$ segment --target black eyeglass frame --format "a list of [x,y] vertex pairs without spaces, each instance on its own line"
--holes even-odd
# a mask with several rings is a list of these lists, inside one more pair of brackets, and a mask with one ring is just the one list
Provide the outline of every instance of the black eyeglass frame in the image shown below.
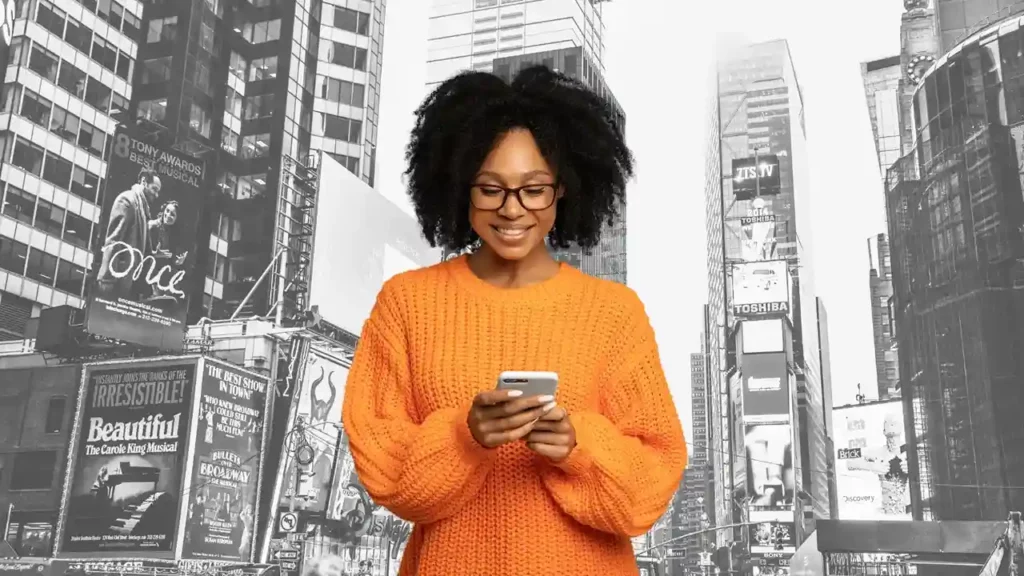
[[[472,184],[470,187],[470,202],[473,207],[479,210],[496,212],[502,209],[505,205],[510,195],[514,195],[519,203],[525,210],[533,212],[545,210],[549,208],[557,202],[560,183],[556,183],[534,184],[511,188],[493,184]],[[528,208],[524,203],[520,194],[522,190],[541,187],[551,187],[553,190],[552,199],[549,204],[541,208]],[[500,189],[504,193],[501,204],[494,208],[482,208],[476,205],[473,201],[473,195],[472,190],[475,188],[483,188]]]

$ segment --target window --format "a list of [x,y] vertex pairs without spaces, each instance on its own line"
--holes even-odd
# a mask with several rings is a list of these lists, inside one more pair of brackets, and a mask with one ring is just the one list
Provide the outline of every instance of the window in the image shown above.
[[27,258],[28,246],[10,238],[0,236],[0,267],[20,275],[24,273]]
[[246,98],[245,105],[245,113],[244,120],[250,120],[270,116],[273,114],[275,105],[275,93],[252,96]]
[[49,129],[66,141],[76,143],[78,139],[81,122],[79,118],[59,106],[54,106],[52,114]]
[[91,57],[107,69],[113,72],[116,68],[117,60],[117,49],[110,43],[96,34],[93,39],[91,53]]
[[362,108],[365,103],[365,86],[357,83],[325,77],[321,85],[321,97],[331,101],[353,106]]
[[244,81],[246,70],[248,66],[248,62],[237,53],[231,51],[229,63],[229,72],[239,79]]
[[40,250],[33,248],[29,253],[25,276],[48,286],[52,286],[55,278],[57,258]]
[[360,35],[369,35],[369,30],[370,14],[336,6],[334,14],[334,26]]
[[73,212],[68,211],[66,215],[64,235],[64,240],[70,244],[86,249],[89,247],[89,241],[92,223],[91,221]]
[[80,167],[74,166],[72,174],[72,179],[70,191],[77,196],[88,201],[95,203],[99,184],[99,177]]
[[76,295],[81,295],[85,274],[85,270],[81,267],[64,260],[59,260],[57,268],[57,276],[55,286],[57,289]]
[[211,133],[211,118],[209,112],[196,103],[191,104],[190,120],[189,124],[191,129],[206,138],[209,138]]
[[278,67],[277,56],[271,56],[254,60],[250,66],[249,81],[253,81],[273,79],[277,77]]
[[57,451],[33,451],[31,452],[22,452],[14,454],[13,467],[9,490],[37,490],[48,489],[53,486],[56,469]]
[[[129,103],[126,98],[116,93],[112,93],[110,100],[110,109],[109,116],[116,117],[120,114],[126,114],[128,109]],[[106,155],[103,159],[107,159]]]
[[22,138],[18,138],[14,145],[11,163],[34,175],[39,176],[42,172],[44,153],[42,148]]
[[138,107],[138,117],[146,119],[155,122],[162,122],[166,116],[167,98],[153,100],[141,101]]
[[35,206],[36,196],[9,184],[4,200],[2,213],[7,216],[30,225],[32,224],[33,217]]
[[116,2],[111,2],[110,9],[107,18],[108,21],[115,29],[120,30],[123,19],[124,9],[122,5]]
[[125,10],[124,15],[122,30],[124,34],[134,41],[138,42],[141,34],[141,23],[140,18]]
[[76,97],[85,99],[87,74],[79,69],[68,61],[63,61],[61,64],[56,84]]
[[51,434],[60,433],[63,429],[67,402],[67,398],[62,396],[58,396],[50,399],[48,403],[45,421],[45,429],[46,433]]
[[333,42],[333,50],[330,59],[331,63],[344,66],[358,70],[365,71],[367,63],[367,50],[363,48],[359,48],[338,42]]
[[280,39],[281,23],[280,19],[273,20],[253,23],[247,23],[243,25],[242,37],[249,42],[253,44],[259,44]]
[[172,16],[159,19],[151,20],[148,28],[146,42],[149,44],[165,42],[172,42],[176,41],[177,33],[177,16]]
[[34,45],[30,54],[28,67],[44,78],[55,83],[57,77],[58,59],[54,54],[37,45]]
[[43,179],[63,189],[68,189],[70,184],[72,169],[72,163],[66,159],[54,154],[51,152],[46,152],[46,160],[42,175]]
[[134,60],[123,51],[119,51],[119,54],[117,62],[117,66],[115,72],[119,77],[131,83],[134,66]]
[[212,22],[205,22],[205,21],[200,24],[200,31],[199,35],[200,47],[209,52],[214,52],[215,40],[215,33]]
[[328,152],[326,153],[348,170],[354,174],[359,175],[358,169],[359,167],[359,160],[358,158],[345,155]]
[[269,133],[263,133],[244,136],[242,142],[241,153],[241,157],[245,159],[258,158],[268,156],[271,137]]
[[107,112],[111,100],[112,90],[103,84],[95,78],[90,77],[86,88],[85,101],[102,112]]
[[88,54],[90,50],[92,38],[92,30],[86,27],[82,24],[73,19],[69,18],[67,24],[65,31],[64,38],[71,46],[83,53]]
[[226,88],[225,101],[225,112],[230,115],[240,119],[242,115],[243,100],[241,95],[229,86]]
[[36,22],[58,37],[63,37],[65,20],[65,13],[50,2],[45,0],[40,0],[36,16]]
[[196,63],[194,75],[194,83],[199,89],[205,93],[210,93],[210,68],[203,63],[197,61]]
[[358,143],[361,139],[362,125],[361,121],[346,118],[329,114],[324,114],[323,133],[324,136],[350,142]]
[[239,134],[230,129],[227,125],[222,126],[221,142],[221,146],[223,150],[232,154],[238,154]]
[[58,238],[62,237],[65,213],[64,209],[60,208],[45,200],[39,199],[36,209],[35,226],[41,230],[49,234]]
[[50,118],[50,114],[52,103],[30,90],[25,89],[21,109],[21,115],[36,124],[45,127],[49,127]]
[[0,93],[0,113],[10,113],[18,108],[23,90],[22,86],[12,83],[8,83],[1,88]]
[[[265,195],[267,186],[267,174],[263,173],[243,176],[239,179],[235,199],[242,200],[261,197]],[[235,232],[235,237],[224,236],[224,238],[233,241],[241,239],[241,227],[236,225]]]
[[89,151],[97,156],[103,156],[106,134],[100,130],[96,127],[86,122],[81,122],[81,126],[78,135],[77,142],[79,146]]

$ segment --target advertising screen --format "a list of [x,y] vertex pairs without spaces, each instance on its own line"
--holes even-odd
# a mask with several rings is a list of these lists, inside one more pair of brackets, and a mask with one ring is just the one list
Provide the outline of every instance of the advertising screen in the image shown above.
[[743,382],[743,414],[745,422],[784,422],[789,420],[790,408],[790,387],[786,353],[742,354],[740,362],[740,371]]
[[732,173],[733,193],[736,200],[748,200],[753,198],[757,195],[778,195],[781,187],[780,165],[778,156],[773,154],[764,154],[756,157],[738,158],[732,160]]
[[911,520],[906,448],[904,437],[903,407],[899,400],[835,408],[833,413],[836,454],[836,480],[840,520]]
[[[286,509],[293,504],[295,510],[319,514],[326,513],[331,486],[331,478],[341,430],[341,410],[348,369],[335,360],[312,349],[307,356],[301,388],[298,392],[295,421],[293,427],[295,431],[288,440],[292,449],[285,451],[287,460],[280,506]],[[300,463],[295,455],[302,452],[308,463]]]
[[61,551],[67,553],[110,553],[171,552],[174,545],[193,391],[196,379],[197,359],[177,359],[157,361],[137,361],[103,365],[86,365],[69,463],[70,475],[66,487],[62,534],[58,543]]
[[753,261],[772,260],[777,258],[778,243],[776,237],[777,217],[764,199],[759,197],[752,200],[747,215],[740,218],[741,246],[741,258],[746,261]]
[[788,424],[759,424],[746,426],[744,439],[747,469],[747,495],[750,500],[750,506],[775,508],[792,506],[793,502],[795,483],[792,438],[792,427]]
[[193,456],[192,475],[186,514],[183,558],[245,562],[250,561],[262,449],[264,424],[267,406],[267,379],[247,372],[237,367],[209,359],[203,361],[199,390],[199,407]]
[[94,267],[95,275],[91,276],[86,305],[86,330],[93,334],[177,353],[182,350],[189,291],[193,283],[197,230],[203,199],[203,189],[206,172],[205,162],[172,150],[146,143],[120,128],[114,137],[108,170]]
[[[749,533],[750,549],[751,555],[774,554],[772,553],[792,554],[796,549],[795,523],[791,522],[763,522],[747,527]],[[788,567],[779,567],[784,569],[788,574]],[[771,569],[767,566],[762,568]]]
[[790,288],[788,262],[784,260],[737,263],[733,265],[732,292],[731,302],[734,315],[738,317],[755,317],[773,314],[785,314],[789,312],[790,296]]

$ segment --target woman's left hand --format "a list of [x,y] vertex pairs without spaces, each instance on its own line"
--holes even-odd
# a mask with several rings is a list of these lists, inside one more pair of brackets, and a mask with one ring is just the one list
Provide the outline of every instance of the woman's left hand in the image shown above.
[[561,462],[568,457],[576,445],[576,438],[574,428],[565,409],[561,407],[556,407],[540,418],[525,439],[529,449],[555,463]]

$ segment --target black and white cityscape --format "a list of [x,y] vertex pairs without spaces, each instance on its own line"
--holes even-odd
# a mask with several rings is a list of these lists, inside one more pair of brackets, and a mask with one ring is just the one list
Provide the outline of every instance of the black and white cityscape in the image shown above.
[[[555,257],[591,275],[630,285],[646,300],[685,433],[691,461],[667,514],[632,546],[641,576],[1017,576],[1024,561],[1020,514],[1024,509],[1024,0],[880,0],[805,12],[805,23],[740,34],[722,30],[729,11],[796,14],[811,4],[798,0],[721,2],[707,19],[693,12],[706,2],[610,0],[0,0],[0,528],[0,575],[301,576],[305,561],[328,554],[341,557],[340,576],[395,576],[413,526],[374,503],[357,477],[341,417],[345,381],[363,325],[384,282],[396,274],[458,256],[429,246],[405,199],[402,158],[413,111],[430,89],[457,72],[477,69],[509,80],[524,66],[541,64],[578,79],[609,100],[629,142],[637,142],[638,178],[616,220],[605,225],[598,247],[559,249]],[[129,426],[166,449],[149,454],[127,439],[97,440],[96,420]],[[109,385],[166,390],[160,402],[140,392],[130,407],[103,403]],[[706,62],[673,45],[672,27],[707,44]],[[651,122],[686,108],[696,132]],[[856,51],[812,43],[810,39],[858,39]],[[661,19],[657,33],[626,26]]]

